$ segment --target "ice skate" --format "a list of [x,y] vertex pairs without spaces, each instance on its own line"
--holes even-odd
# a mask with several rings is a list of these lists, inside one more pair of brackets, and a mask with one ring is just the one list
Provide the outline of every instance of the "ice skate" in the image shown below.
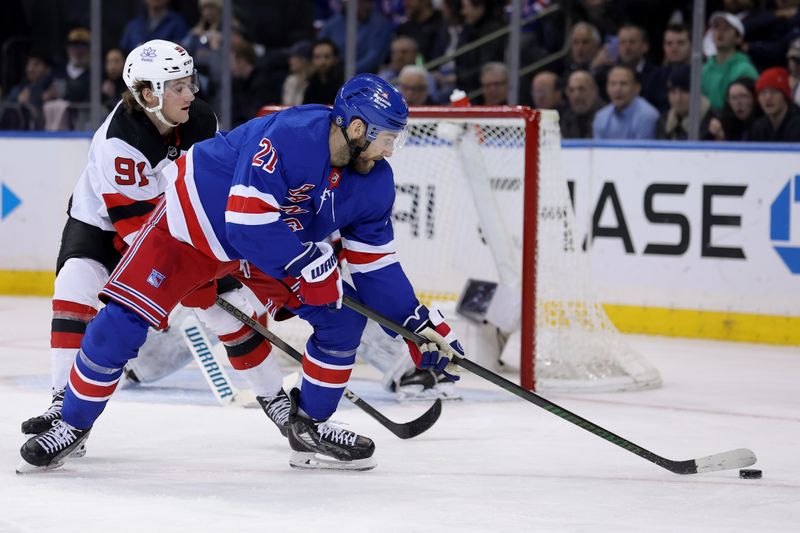
[[289,416],[289,425],[288,440],[293,451],[289,463],[293,468],[311,469],[348,470],[363,471],[373,469],[376,465],[373,455],[375,448],[373,441],[367,437],[362,436],[326,421],[317,421],[310,418],[298,408],[299,389],[292,389],[291,394],[291,410]]
[[398,401],[426,401],[438,399],[447,400],[461,400],[462,396],[456,391],[455,383],[449,380],[442,374],[437,374],[431,370],[414,368],[411,372],[404,375],[400,378],[399,382],[390,384],[391,390],[395,392]]
[[52,400],[51,404],[45,412],[39,416],[33,417],[25,421],[21,425],[21,430],[23,434],[30,435],[37,435],[49,430],[54,421],[61,419],[61,412],[64,398],[65,390],[62,389],[57,391],[53,392]]
[[62,466],[65,460],[79,454],[83,443],[88,437],[90,430],[82,430],[75,428],[58,418],[47,431],[30,438],[20,449],[20,453],[23,459],[15,471],[19,474],[50,470]]
[[291,402],[285,391],[281,388],[277,395],[269,400],[261,396],[256,397],[258,403],[264,411],[269,419],[276,425],[281,433],[284,437],[288,437],[289,417],[291,406]]

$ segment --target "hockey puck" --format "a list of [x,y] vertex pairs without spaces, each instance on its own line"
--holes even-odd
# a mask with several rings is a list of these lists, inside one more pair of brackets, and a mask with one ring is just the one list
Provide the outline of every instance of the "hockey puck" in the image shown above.
[[739,477],[743,479],[758,479],[762,478],[762,471],[757,469],[739,469]]

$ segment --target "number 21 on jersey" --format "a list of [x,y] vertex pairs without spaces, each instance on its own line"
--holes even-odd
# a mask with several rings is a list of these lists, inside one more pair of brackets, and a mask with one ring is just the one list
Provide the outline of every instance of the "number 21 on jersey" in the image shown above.
[[[252,159],[252,166],[260,167],[269,173],[273,173],[277,162],[277,153],[268,138],[262,138],[259,144],[262,148]],[[267,159],[265,163],[265,158]]]

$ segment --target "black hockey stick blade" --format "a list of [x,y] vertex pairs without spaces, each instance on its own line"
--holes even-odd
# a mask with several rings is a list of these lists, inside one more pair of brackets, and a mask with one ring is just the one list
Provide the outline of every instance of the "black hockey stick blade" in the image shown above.
[[[351,391],[346,388],[343,393],[346,398],[398,437],[402,439],[407,439],[415,437],[425,432],[433,426],[441,414],[441,399],[437,399],[431,407],[419,417],[409,422],[401,423],[392,421],[367,402]],[[217,305],[265,338],[299,363],[302,363],[302,355],[290,345],[278,337],[261,324],[221,297],[217,296],[216,301]]]
[[[693,474],[746,467],[756,463],[755,453],[747,449],[736,449],[700,458],[681,461],[671,460],[660,456],[583,418],[536,394],[527,390],[470,360],[456,355],[453,359],[456,364],[517,396],[542,408],[576,425],[589,432],[676,474]],[[343,300],[344,305],[369,318],[386,328],[417,344],[421,344],[428,341],[424,337],[407,329],[350,297],[345,296]]]
[[405,423],[397,423],[389,419],[365,401],[348,389],[345,389],[344,396],[353,403],[374,418],[398,437],[402,439],[409,439],[417,436],[423,433],[433,426],[441,414],[441,399],[437,398],[433,405],[422,415],[416,419]]

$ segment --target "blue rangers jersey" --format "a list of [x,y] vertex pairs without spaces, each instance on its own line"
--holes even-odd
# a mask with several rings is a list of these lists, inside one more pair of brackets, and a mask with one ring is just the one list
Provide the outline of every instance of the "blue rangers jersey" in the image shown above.
[[386,161],[377,161],[371,172],[365,176],[347,168],[331,167],[329,146],[330,108],[318,105],[307,105],[288,109],[276,114],[251,120],[230,132],[218,132],[214,138],[196,144],[171,170],[177,175],[166,191],[167,218],[171,234],[178,239],[221,261],[245,259],[268,275],[281,279],[288,275],[283,267],[305,250],[303,243],[321,241],[338,230],[354,284],[364,302],[400,322],[412,313],[419,303],[396,257],[391,216],[395,193],[392,169]]

